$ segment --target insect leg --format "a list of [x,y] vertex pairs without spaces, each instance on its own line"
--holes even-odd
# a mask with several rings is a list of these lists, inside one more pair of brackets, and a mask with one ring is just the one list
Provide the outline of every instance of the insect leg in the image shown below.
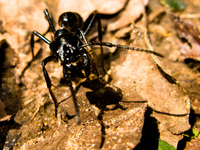
[[42,61],[42,63],[43,71],[47,86],[47,87],[49,90],[51,96],[54,102],[55,108],[55,117],[57,117],[57,114],[58,102],[52,90],[51,89],[52,84],[49,76],[47,71],[45,67],[47,63],[57,58],[54,56],[50,56],[46,58]]
[[[84,35],[86,35],[89,31],[91,28],[91,27],[96,20],[98,24],[98,38],[101,44],[102,40],[102,28],[101,23],[100,16],[97,11],[94,11],[91,18],[91,16],[89,16],[84,25],[85,28],[86,24],[89,24],[86,26],[88,27],[84,29]],[[104,56],[103,49],[102,45],[100,45],[101,53],[101,65],[103,70],[106,75],[107,73],[104,67]]]
[[30,43],[32,55],[32,59],[34,59],[34,34],[32,32],[31,37]]
[[[19,80],[20,80],[29,66],[31,65],[32,61],[34,61],[35,56],[34,55],[34,46],[36,41],[37,41],[39,40],[34,41],[34,34],[38,36],[39,37],[40,37],[39,41],[41,39],[45,41],[46,41],[46,43],[50,44],[50,41],[43,36],[39,33],[37,31],[33,31],[31,35],[30,44],[30,46],[32,54],[32,59],[26,66],[22,71],[20,77],[19,75]],[[45,35],[47,33],[46,31]],[[21,83],[21,82],[22,81],[18,82]]]
[[50,41],[44,37],[49,31],[48,29],[42,36],[39,32],[35,31],[33,31],[31,35],[30,43],[32,55],[32,60],[34,57],[34,43],[35,43],[34,39],[34,35],[36,35],[37,36],[48,44],[50,44]]
[[[95,72],[98,77],[101,78],[101,76],[98,69],[97,68],[95,60],[93,56],[93,52],[90,46],[86,46],[88,47],[86,49],[88,54],[91,61],[91,64],[92,68]],[[88,43],[84,34],[82,30],[80,30],[80,32],[81,36],[85,43],[85,44],[89,44]]]
[[[97,12],[96,17],[97,15],[98,25],[98,37],[101,44],[102,41],[102,32],[101,23],[100,16]],[[101,53],[101,62],[102,68],[105,74],[107,74],[107,73],[104,67],[104,54],[102,45],[100,45]]]
[[77,104],[77,100],[75,94],[75,92],[73,88],[71,80],[70,82],[69,80],[68,84],[70,88],[70,89],[73,99],[75,110],[76,111],[77,123],[80,124],[80,114],[79,109]]
[[44,12],[49,24],[51,29],[54,34],[55,34],[56,31],[54,26],[51,20],[49,13],[47,9],[45,9]]
[[96,20],[97,11],[94,11],[86,20],[84,23],[84,29],[83,27],[84,35],[87,35],[91,29],[92,26]]
[[66,80],[70,89],[73,100],[76,113],[77,121],[77,122],[79,125],[81,121],[80,120],[80,114],[79,109],[77,103],[77,101],[75,93],[76,93],[74,89],[73,88],[71,80],[67,71],[67,68],[64,66],[66,66],[66,62],[64,62],[63,67],[63,73],[64,77]]
[[38,32],[34,30],[32,34],[33,35],[34,34],[40,38],[41,39],[48,44],[50,44],[50,41]]

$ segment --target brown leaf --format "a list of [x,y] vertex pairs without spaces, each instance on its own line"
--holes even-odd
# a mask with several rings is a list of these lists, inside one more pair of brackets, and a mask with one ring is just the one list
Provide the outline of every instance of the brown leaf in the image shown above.
[[[167,140],[171,144],[175,146],[182,137],[183,136],[175,136],[172,134],[179,134],[189,129],[190,127],[189,121],[190,105],[190,101],[188,96],[183,89],[178,83],[175,78],[169,75],[157,64],[156,64],[154,59],[150,55],[145,53],[139,52],[128,51],[128,54],[123,64],[117,68],[116,67],[117,71],[114,77],[112,84],[118,87],[122,88],[123,95],[132,95],[133,92],[137,92],[137,93],[143,100],[147,100],[148,106],[152,108],[154,112],[152,116],[153,116],[160,122],[159,126],[160,136]],[[142,30],[137,34],[141,36],[140,38],[136,37],[134,41],[137,46],[142,45],[143,42],[135,40],[138,39],[143,39],[143,33],[141,33]],[[176,143],[173,142],[176,141]]]
[[0,100],[0,119],[3,119],[4,121],[3,117],[5,117],[7,115],[4,109],[5,109],[5,107],[4,103]]
[[[59,106],[58,114],[61,115],[56,119],[54,116],[54,106],[48,92],[41,68],[40,64],[43,58],[39,58],[27,73],[23,79],[27,87],[23,87],[23,92],[20,98],[23,109],[19,110],[15,117],[15,121],[22,125],[20,129],[21,136],[15,147],[17,149],[69,149],[77,148],[88,149],[86,148],[95,149],[101,148],[108,149],[134,149],[140,141],[142,134],[147,106],[152,108],[153,112],[151,116],[155,118],[155,122],[159,131],[160,137],[175,146],[182,137],[174,134],[179,134],[190,128],[188,116],[190,107],[188,97],[175,79],[166,73],[156,62],[150,54],[132,51],[128,51],[127,57],[121,57],[117,60],[112,61],[118,65],[111,65],[111,68],[113,80],[107,85],[100,88],[92,89],[91,86],[100,86],[100,82],[84,81],[76,94],[80,110],[81,120],[81,125],[77,125],[73,102],[71,98]],[[62,73],[62,66],[60,70],[57,62],[51,62],[46,66],[54,87],[52,88],[59,101],[71,95],[70,90],[66,85],[61,85],[60,80]],[[144,37],[135,37],[132,44],[145,48]],[[86,1],[84,1],[84,8],[86,15],[81,13],[81,15],[86,16],[94,10],[93,6],[88,7]],[[144,10],[144,5],[139,4],[141,9],[137,11],[133,7],[129,5],[129,11],[135,11],[138,17]],[[68,5],[77,12],[82,9],[80,3],[72,4],[65,2]],[[124,16],[121,22],[129,20],[129,14]],[[41,7],[40,12],[39,20],[44,18]],[[113,28],[114,30],[120,27],[121,24]],[[65,8],[58,11],[67,11]],[[138,35],[143,35],[143,33],[138,32]],[[33,28],[42,33],[39,29]],[[26,62],[25,57],[21,56],[24,60]],[[121,60],[125,61],[120,64]],[[89,83],[89,87],[85,86]],[[44,22],[47,23],[46,19]]]
[[[31,0],[27,1],[19,0],[20,1],[16,0],[8,1],[5,0],[1,1],[1,15],[3,22],[3,27],[5,31],[4,36],[9,46],[14,50],[17,55],[18,62],[16,70],[16,76],[19,77],[22,73],[22,72],[29,62],[31,61],[32,57],[29,44],[30,44],[30,36],[33,30],[36,30],[42,34],[47,31],[48,27],[48,23],[45,19],[43,12],[44,9],[47,8],[46,4],[43,2],[36,2]],[[35,48],[35,53],[36,55],[39,50],[40,49]],[[12,16],[11,14],[12,11]]]
[[116,1],[110,0],[105,0],[101,1],[97,0],[84,0],[86,1],[78,0],[71,1],[69,0],[60,0],[59,2],[58,9],[57,18],[61,13],[70,11],[80,13],[84,20],[86,20],[89,15],[95,10],[96,10],[100,13],[107,14],[114,14],[121,10],[127,2],[127,0],[114,0]]
[[133,0],[129,1],[129,2],[125,8],[125,10],[120,14],[120,18],[119,18],[114,22],[109,24],[107,28],[108,31],[111,31],[119,29],[128,25],[133,22],[141,16],[145,11],[145,7],[148,3],[148,0]]
[[[66,123],[61,120],[56,120],[52,113],[54,107],[48,107],[46,113],[43,114],[44,120],[37,117],[41,115],[36,116],[32,122],[28,121],[26,126],[24,123],[21,129],[22,133],[20,138],[19,145],[24,144],[20,148],[25,147],[28,149],[57,149],[62,148],[66,149],[75,148],[84,149],[86,148],[97,149],[101,147],[106,149],[111,148],[123,149],[128,148],[134,148],[140,141],[144,119],[144,114],[146,110],[147,105],[142,99],[138,97],[137,93],[132,94],[129,96],[124,96],[121,101],[116,101],[119,93],[118,88],[107,85],[105,88],[95,91],[97,90],[92,91],[88,88],[82,87],[78,90],[77,97],[80,108],[81,121],[81,125],[77,125],[76,118],[68,119]],[[60,107],[61,113],[63,114],[67,111],[68,115],[70,116],[74,114],[74,109],[72,100],[71,99],[64,103]],[[44,124],[47,124],[44,130],[45,137],[35,137],[34,135],[39,133],[44,126]],[[27,141],[26,139],[29,134],[33,135],[33,138]],[[30,111],[30,106],[29,108],[25,108],[23,112]],[[23,118],[24,114],[19,112],[18,114]],[[108,108],[101,108],[102,104]],[[105,102],[112,102],[105,105]],[[102,103],[99,108],[98,103]],[[101,99],[103,95],[105,95],[103,99]],[[134,102],[134,100],[142,102]],[[96,97],[93,96],[94,93]],[[120,103],[117,105],[115,104]]]
[[193,22],[183,18],[178,18],[180,17],[172,13],[169,13],[169,16],[175,27],[177,32],[181,38],[185,38],[187,41],[191,46],[191,47],[183,45],[182,44],[182,49],[181,51],[185,59],[188,58],[192,58],[198,60],[200,60],[200,32],[198,28],[194,22],[193,24]]
[[111,31],[116,30],[126,26],[132,22],[130,21],[134,21],[138,18],[139,18],[142,13],[144,13],[145,6],[148,4],[148,0],[129,0],[131,1],[124,0],[120,0],[112,1],[114,0],[104,1],[95,0],[91,1],[92,0],[83,1],[79,0],[73,1],[67,0],[69,1],[64,0],[60,0],[58,8],[57,18],[63,12],[71,11],[79,13],[83,18],[84,20],[95,10],[97,10],[99,13],[109,15],[115,14],[122,10],[124,10],[115,18],[114,18],[112,22],[108,24],[108,29],[106,30]]

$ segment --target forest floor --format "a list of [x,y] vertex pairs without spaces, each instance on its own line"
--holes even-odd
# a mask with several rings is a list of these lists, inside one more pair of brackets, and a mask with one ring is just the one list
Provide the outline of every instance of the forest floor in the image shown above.
[[[0,147],[11,149],[88,149],[149,149],[147,148],[158,149],[162,147],[172,146],[178,149],[193,150],[200,149],[200,136],[191,135],[200,131],[200,97],[199,93],[200,87],[200,10],[199,0],[185,0],[185,9],[181,11],[172,11],[166,6],[161,5],[160,0],[141,1],[143,0],[102,1],[76,0],[72,2],[68,0],[63,1],[35,0],[13,0],[9,2],[2,0],[0,4],[0,60],[1,72],[0,77],[1,81],[0,94]],[[110,48],[103,45],[104,57],[104,66],[107,74],[103,71],[101,63],[102,59],[99,46],[91,46],[97,68],[103,76],[103,81],[101,82],[95,72],[94,65],[91,64],[91,74],[88,78],[81,79],[75,76],[71,78],[80,113],[81,124],[77,124],[75,109],[70,89],[63,76],[63,68],[58,61],[49,62],[46,67],[53,85],[52,89],[59,103],[57,119],[55,115],[55,107],[45,81],[41,64],[43,60],[51,54],[48,44],[35,36],[34,59],[32,56],[30,43],[32,30],[36,30],[43,35],[48,30],[49,26],[44,14],[43,9],[48,9],[57,30],[57,19],[61,13],[68,11],[78,12],[85,19],[95,10],[100,13],[103,33],[103,41],[121,45],[153,50],[163,55],[163,58],[153,54],[120,48]],[[98,24],[94,23],[90,32],[86,37],[88,41],[98,41]],[[51,41],[54,40],[54,35],[50,31],[44,36]]]

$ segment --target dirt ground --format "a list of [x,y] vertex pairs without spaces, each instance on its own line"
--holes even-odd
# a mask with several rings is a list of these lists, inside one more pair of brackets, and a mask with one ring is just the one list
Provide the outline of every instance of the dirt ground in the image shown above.
[[[0,149],[136,149],[168,149],[172,146],[179,150],[184,149],[200,149],[200,136],[192,138],[187,136],[192,134],[191,130],[200,131],[200,98],[199,94],[200,84],[200,31],[199,0],[185,0],[185,10],[173,11],[166,5],[162,5],[159,0],[134,0],[104,1],[76,0],[72,2],[68,0],[31,0],[27,1],[21,0],[14,0],[8,1],[0,0],[0,65],[1,72],[0,77],[1,81],[0,94]],[[126,46],[153,50],[165,57],[129,49],[103,47],[104,53],[104,66],[107,74],[103,71],[101,63],[101,54],[99,46],[91,46],[96,65],[103,78],[101,83],[91,64],[91,74],[88,78],[81,79],[75,76],[72,78],[73,88],[80,112],[81,123],[78,125],[73,100],[69,87],[63,76],[63,67],[56,60],[48,63],[46,67],[52,82],[52,89],[59,103],[57,119],[55,115],[55,106],[46,84],[41,64],[43,60],[51,54],[48,44],[34,35],[34,59],[32,56],[30,43],[32,30],[35,30],[42,34],[48,31],[49,25],[44,14],[43,9],[49,9],[56,30],[60,28],[56,22],[61,13],[68,11],[78,12],[85,20],[95,9],[100,13],[103,35],[103,41]],[[88,41],[98,41],[97,23],[94,23],[90,32],[86,37]],[[54,41],[54,36],[51,31],[44,35],[50,41]]]

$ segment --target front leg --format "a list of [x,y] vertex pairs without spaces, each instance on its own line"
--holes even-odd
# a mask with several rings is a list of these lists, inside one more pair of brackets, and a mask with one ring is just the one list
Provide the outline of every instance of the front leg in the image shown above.
[[57,100],[52,90],[51,89],[52,84],[49,76],[47,71],[45,67],[47,63],[57,58],[54,56],[50,56],[46,58],[42,61],[42,63],[43,71],[45,79],[47,86],[47,87],[49,90],[51,96],[54,102],[55,108],[55,116],[57,119],[57,113],[58,105],[59,105]]
[[76,93],[72,85],[72,84],[68,71],[66,66],[66,62],[64,60],[63,67],[63,75],[67,82],[70,89],[73,100],[76,113],[77,121],[77,122],[79,125],[81,121],[80,120],[80,114],[79,109],[77,103],[77,101],[75,93]]

